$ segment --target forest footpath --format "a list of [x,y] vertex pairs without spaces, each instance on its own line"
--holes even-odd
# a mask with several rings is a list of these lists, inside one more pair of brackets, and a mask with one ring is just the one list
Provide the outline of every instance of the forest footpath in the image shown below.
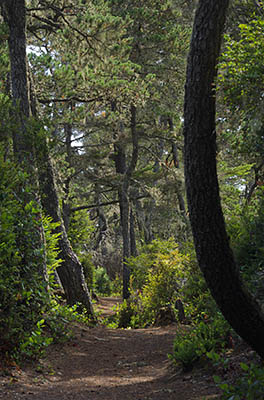
[[[217,399],[217,390],[209,370],[201,369],[185,374],[175,372],[170,365],[167,356],[172,350],[172,344],[177,328],[176,324],[163,327],[152,327],[145,329],[111,329],[101,326],[90,328],[74,323],[73,330],[73,339],[66,343],[51,345],[48,350],[46,356],[36,364],[26,364],[21,370],[14,366],[9,375],[5,375],[3,370],[0,376],[0,399],[11,400],[130,400],[192,400]],[[119,300],[108,298],[100,298],[98,306],[104,317],[112,313],[112,306]]]

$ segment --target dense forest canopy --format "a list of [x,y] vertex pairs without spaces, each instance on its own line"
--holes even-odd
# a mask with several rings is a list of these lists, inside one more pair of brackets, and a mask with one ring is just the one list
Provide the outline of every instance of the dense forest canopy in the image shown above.
[[[5,0],[1,2],[0,46],[0,160],[1,166],[0,189],[0,339],[18,352],[32,347],[32,332],[42,332],[46,324],[44,316],[58,312],[58,292],[64,295],[69,306],[76,307],[89,322],[97,320],[91,298],[92,292],[103,294],[117,293],[126,299],[119,311],[119,326],[144,326],[156,320],[161,309],[171,306],[179,318],[194,320],[206,312],[214,319],[220,309],[232,327],[263,357],[259,339],[263,324],[260,306],[263,302],[263,197],[264,175],[263,140],[263,98],[264,10],[262,2],[252,0],[214,1],[164,0],[129,1],[113,0]],[[240,330],[241,318],[252,327]],[[234,285],[227,290],[225,283],[228,275]],[[242,302],[241,289],[250,304],[249,308]],[[184,176],[184,137],[187,198]],[[222,266],[225,254],[227,270]],[[218,305],[212,300],[208,285]]]

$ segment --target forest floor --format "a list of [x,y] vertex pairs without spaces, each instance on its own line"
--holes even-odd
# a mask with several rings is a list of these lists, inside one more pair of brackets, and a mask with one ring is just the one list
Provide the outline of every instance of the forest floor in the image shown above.
[[[168,353],[172,352],[172,345],[177,328],[176,324],[163,327],[152,327],[145,329],[110,329],[102,325],[91,328],[74,323],[73,328],[73,339],[63,344],[53,344],[48,348],[46,356],[36,363],[25,364],[21,369],[14,366],[6,375],[0,371],[0,399],[11,400],[170,400],[191,400],[214,399],[219,398],[219,393],[214,383],[212,374],[216,373],[209,367],[201,366],[188,373],[173,370],[167,357]],[[113,306],[119,301],[114,298],[100,298],[96,308],[100,310],[103,317],[111,315]]]

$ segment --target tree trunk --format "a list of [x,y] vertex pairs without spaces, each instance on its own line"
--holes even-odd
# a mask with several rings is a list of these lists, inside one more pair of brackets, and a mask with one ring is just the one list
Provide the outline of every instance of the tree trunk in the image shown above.
[[8,38],[11,75],[11,89],[13,102],[17,112],[19,119],[18,123],[19,127],[13,131],[13,137],[14,155],[18,162],[25,163],[25,167],[30,167],[34,165],[34,157],[33,142],[29,139],[28,119],[31,114],[30,106],[29,89],[27,70],[26,49],[26,35],[25,31],[26,27],[25,0],[20,0],[16,1],[12,0],[4,0],[2,6],[2,10],[5,22],[6,22],[9,28],[9,40]]
[[[34,140],[35,142],[35,133],[29,122],[29,118],[32,114],[30,101],[26,51],[26,21],[25,0],[6,0],[2,2],[1,8],[4,19],[9,28],[9,37],[8,41],[11,73],[11,84],[12,98],[14,106],[14,113],[17,118],[17,123],[13,130],[13,139],[14,157],[27,176],[26,184],[29,184],[31,190],[25,190],[25,187],[18,188],[19,197],[25,205],[32,201],[40,205],[39,194],[39,186],[36,165]],[[45,241],[43,226],[40,221],[30,233],[32,250],[24,252],[23,258],[23,262],[26,266],[33,264],[38,266],[38,272],[41,278],[48,283],[46,264]],[[22,234],[18,240],[22,246],[30,249],[30,243],[25,243],[25,238]],[[41,221],[41,210],[37,217]]]
[[198,261],[209,288],[224,316],[235,330],[260,356],[264,357],[263,339],[264,335],[264,317],[258,304],[248,292],[242,284],[226,232],[220,201],[216,167],[215,97],[214,82],[216,75],[216,69],[225,17],[229,2],[228,0],[200,0],[195,18],[188,62],[185,95],[184,120],[185,152],[185,170],[187,197],[191,223]]
[[124,190],[124,186],[123,184],[119,194],[119,199],[121,219],[121,223],[123,243],[123,299],[128,299],[130,295],[129,289],[130,275],[130,271],[126,263],[127,260],[130,256],[130,247],[129,224],[129,204],[128,193]]
[[[69,200],[70,188],[71,179],[68,175],[64,183],[64,194],[62,202],[62,214],[65,228],[66,232],[68,232],[70,220],[71,208]],[[65,123],[64,126],[65,137],[66,147],[66,162],[68,163],[68,167],[72,169],[72,147],[71,143],[72,137],[72,125],[68,123]]]
[[135,227],[135,219],[133,211],[131,206],[130,213],[130,250],[131,256],[135,257],[138,255],[136,242]]
[[[179,187],[179,189],[177,191],[177,195],[179,204],[179,208],[181,212],[181,213],[184,217],[185,221],[186,219],[186,212],[184,199]],[[172,142],[172,151],[174,167],[178,169],[179,169],[180,166],[179,165],[178,151],[177,146],[175,142]]]
[[60,233],[58,245],[59,249],[59,256],[63,261],[57,269],[58,274],[64,290],[68,304],[74,305],[72,304],[80,303],[82,309],[84,306],[91,318],[91,319],[95,319],[91,299],[85,280],[82,266],[72,248],[68,239],[60,209],[53,168],[51,159],[50,158],[46,138],[43,138],[41,145],[38,152],[39,175],[41,192],[41,196],[43,207],[47,215],[51,217],[53,221],[59,223],[58,227],[56,229],[56,233]]
[[123,178],[118,190],[118,196],[120,212],[120,221],[122,234],[123,250],[123,299],[127,299],[129,296],[129,282],[130,276],[128,268],[126,262],[130,255],[130,249],[129,226],[129,205],[128,194],[124,185],[124,181],[126,177],[126,157],[125,152],[121,145],[117,144],[115,146],[116,157],[115,158],[116,173],[122,174]]
[[126,262],[131,255],[130,236],[131,231],[129,227],[130,223],[130,215],[129,192],[130,183],[132,175],[136,167],[138,156],[138,137],[136,127],[136,109],[134,105],[131,105],[131,126],[130,124],[133,147],[131,159],[128,167],[126,167],[126,156],[124,150],[121,145],[117,144],[115,146],[115,153],[116,151],[115,160],[116,172],[123,175],[122,183],[120,185],[118,192],[120,211],[120,218],[122,231],[123,245],[123,299],[129,298],[129,290],[130,272]]
[[[80,309],[85,308],[92,321],[95,317],[90,295],[86,284],[82,266],[72,248],[69,241],[62,216],[60,208],[58,195],[52,162],[49,152],[47,140],[44,135],[39,135],[36,145],[36,161],[38,166],[39,186],[42,206],[46,214],[52,218],[52,221],[58,223],[55,233],[60,233],[58,244],[59,252],[59,256],[63,261],[56,270],[65,293],[67,303],[72,305],[80,302]],[[36,118],[37,114],[33,84],[33,80],[31,79],[30,95],[32,100],[32,113]],[[70,128],[68,125],[68,146],[69,144]]]
[[[101,250],[102,254],[104,253],[103,248],[105,244],[105,238],[107,233],[108,227],[107,221],[102,207],[99,206],[99,205],[101,201],[100,189],[100,185],[96,183],[94,191],[95,191],[95,204],[98,204],[98,207],[96,208],[98,225],[98,234],[96,240],[96,242],[93,248],[94,251],[98,250],[100,245],[101,245]],[[105,250],[107,253],[107,249],[105,246]]]

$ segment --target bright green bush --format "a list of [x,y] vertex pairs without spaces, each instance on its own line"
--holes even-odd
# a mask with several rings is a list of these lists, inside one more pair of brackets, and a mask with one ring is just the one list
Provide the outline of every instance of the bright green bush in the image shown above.
[[138,327],[131,322],[133,316],[137,315],[137,304],[132,302],[131,299],[127,300],[125,299],[121,304],[116,307],[116,311],[117,327],[121,328],[125,328],[130,327],[135,328]]
[[[26,193],[30,192],[32,189],[28,184],[27,176],[10,162],[2,160],[0,148],[0,279],[0,340],[9,354],[18,357],[36,357],[41,353],[42,349],[50,343],[52,339],[45,335],[45,315],[50,309],[50,300],[47,290],[47,284],[43,278],[41,269],[45,255],[50,279],[49,285],[53,285],[52,277],[54,270],[60,262],[57,257],[57,236],[51,233],[54,227],[49,218],[39,219],[40,213],[38,204],[32,200],[25,205],[19,194],[18,188]],[[46,245],[39,243],[38,235],[33,234],[44,227],[46,235]]]
[[144,317],[147,323],[153,323],[161,308],[165,307],[169,304],[173,306],[179,295],[181,289],[184,284],[185,272],[184,272],[188,267],[188,257],[181,254],[178,249],[171,250],[169,254],[158,253],[152,266],[148,271],[146,275],[145,282],[139,295],[139,300],[141,304]]
[[127,263],[132,275],[131,288],[137,290],[141,290],[146,282],[149,272],[153,267],[158,255],[169,255],[173,251],[178,249],[177,245],[173,239],[170,239],[166,241],[163,241],[156,239],[149,244],[143,245],[140,250],[140,254],[136,257],[130,257]]
[[148,324],[153,322],[160,309],[169,305],[173,308],[176,300],[180,298],[184,306],[186,318],[190,320],[198,320],[203,319],[203,315],[213,316],[218,310],[218,309],[209,291],[197,263],[194,248],[192,243],[187,243],[182,247],[180,251],[176,243],[171,239],[168,241],[162,241],[156,240],[150,244],[143,247],[144,252],[137,257],[129,260],[129,266],[131,266],[132,276],[132,288],[139,291],[138,295],[140,306],[139,308],[143,314],[143,320]]
[[151,244],[143,246],[139,257],[131,257],[128,261],[128,266],[131,271],[130,294],[130,298],[120,306],[117,311],[117,319],[119,319],[119,326],[123,327],[130,326],[134,328],[142,327],[153,324],[161,309],[169,306],[173,311],[175,302],[181,296],[183,287],[186,283],[188,272],[191,268],[189,256],[185,255],[180,252],[176,243],[171,239],[167,241],[154,240]]
[[139,256],[130,258],[127,263],[131,271],[130,294],[130,298],[118,307],[116,316],[117,320],[117,325],[121,327],[131,327],[135,328],[144,327],[153,324],[161,314],[161,311],[168,309],[175,312],[176,320],[178,314],[175,305],[176,300],[180,299],[184,306],[186,320],[199,322],[204,320],[205,315],[213,320],[213,316],[218,313],[218,309],[207,287],[204,279],[198,267],[193,246],[191,243],[187,243],[182,247],[180,251],[176,243],[171,239],[167,241],[154,240],[151,244],[143,246]]

